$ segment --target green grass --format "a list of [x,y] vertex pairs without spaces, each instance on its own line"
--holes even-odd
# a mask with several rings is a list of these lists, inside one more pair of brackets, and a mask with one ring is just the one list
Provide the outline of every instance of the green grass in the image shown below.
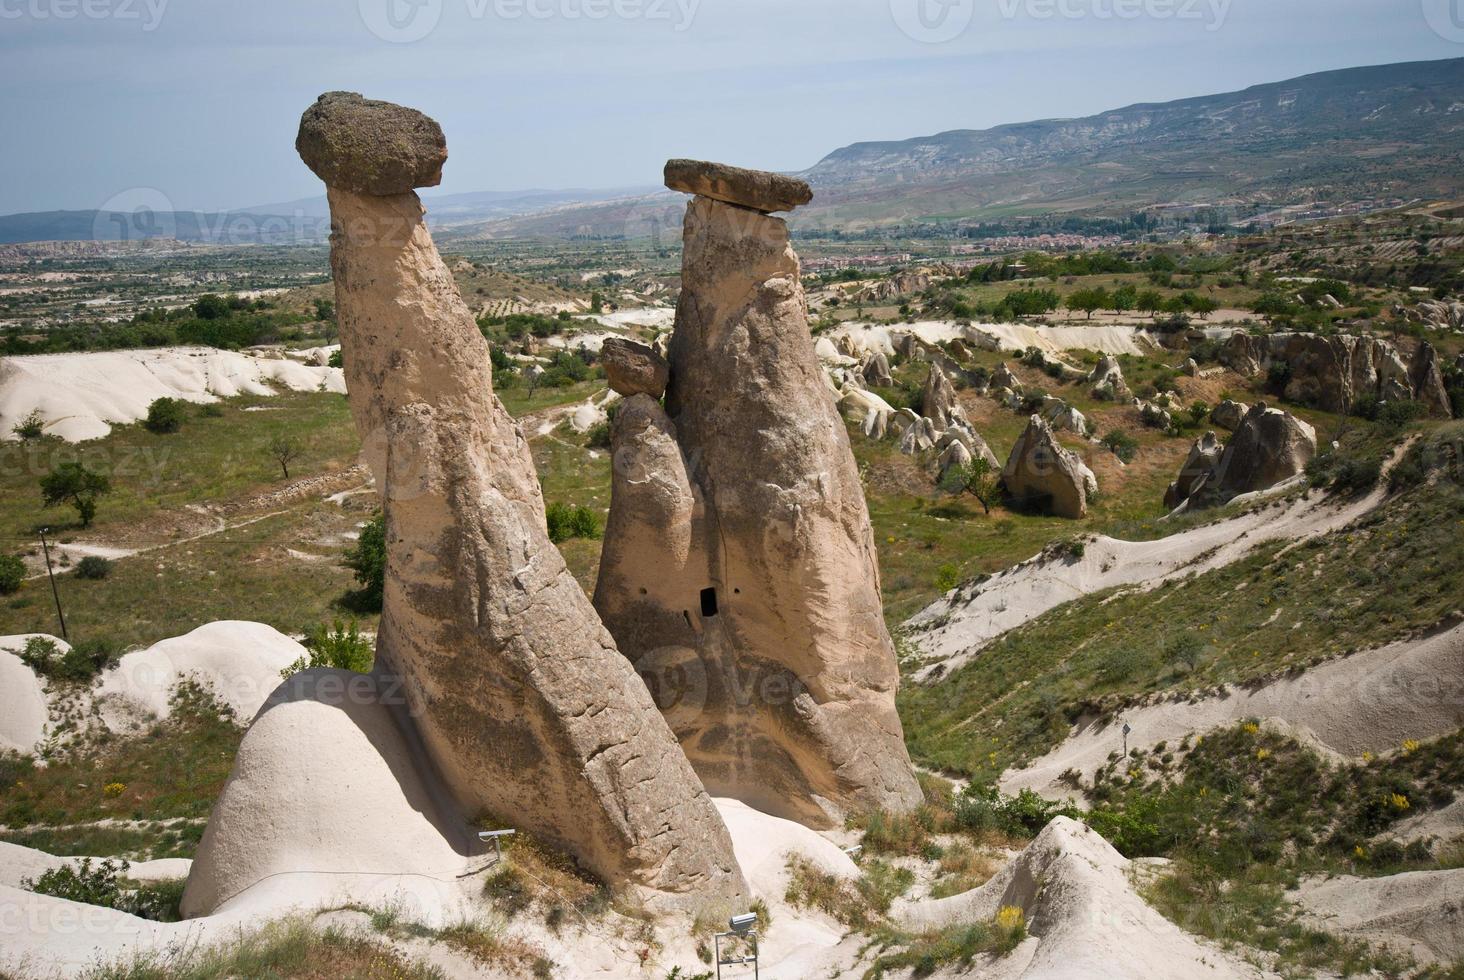
[[[57,579],[72,641],[100,638],[123,648],[148,645],[222,619],[267,623],[286,633],[300,634],[316,623],[356,614],[341,608],[340,600],[357,587],[352,572],[339,563],[345,544],[316,543],[348,532],[368,515],[318,500],[294,506],[281,514],[200,539],[118,561],[107,579],[92,582],[67,575]],[[43,579],[28,581],[19,594],[0,600],[0,636],[40,631],[60,635],[49,589]],[[320,560],[305,560],[286,553],[288,548],[321,556]],[[371,497],[351,497],[351,506],[368,507]],[[364,628],[374,628],[374,616],[360,616]]]
[[190,820],[120,827],[114,826],[82,826],[31,830],[0,830],[0,841],[30,848],[54,855],[117,857],[138,861],[166,858],[191,858],[194,854],[205,827],[205,818],[195,818]]
[[334,930],[318,931],[302,918],[272,924],[255,933],[238,935],[226,945],[210,948],[184,945],[154,952],[139,953],[131,959],[96,967],[83,974],[84,980],[222,980],[239,977],[264,978],[271,980],[376,980],[389,977],[404,980],[444,980],[441,969],[407,959],[373,939]]
[[[1436,486],[1418,485],[1349,528],[1294,547],[1272,542],[1232,565],[1148,590],[1107,590],[1061,606],[992,642],[975,661],[931,686],[905,685],[900,694],[900,708],[911,753],[921,763],[989,781],[1009,766],[1020,766],[1058,744],[1081,713],[1112,711],[1137,697],[1153,692],[1191,690],[1253,679],[1347,653],[1369,649],[1434,626],[1456,609],[1464,587],[1464,494],[1456,461]],[[1446,445],[1464,433],[1464,422],[1438,428],[1429,439]]]
[[[219,402],[211,415],[192,405],[181,432],[158,436],[138,424],[115,427],[105,438],[72,445],[53,438],[26,443],[0,442],[0,539],[9,550],[37,547],[35,529],[50,526],[58,536],[104,538],[124,525],[136,524],[165,511],[202,503],[216,504],[245,495],[267,492],[285,483],[279,466],[266,450],[272,438],[283,436],[297,440],[305,451],[291,466],[292,481],[344,468],[354,461],[359,445],[345,398],[339,394],[285,391],[271,397],[243,396]],[[110,477],[114,491],[101,499],[94,526],[81,533],[74,509],[67,507],[43,508],[38,479],[60,462],[77,461]]]
[[[5,767],[0,787],[0,824],[13,830],[35,825],[66,825],[111,820],[155,822],[175,818],[206,819],[231,769],[243,733],[229,711],[196,685],[181,685],[174,694],[172,715],[137,737],[100,735],[82,738],[74,747],[57,753],[42,766],[25,759]],[[183,834],[169,849],[178,854],[192,841]],[[72,839],[90,844],[104,843],[95,837]],[[123,837],[113,844],[130,843]]]

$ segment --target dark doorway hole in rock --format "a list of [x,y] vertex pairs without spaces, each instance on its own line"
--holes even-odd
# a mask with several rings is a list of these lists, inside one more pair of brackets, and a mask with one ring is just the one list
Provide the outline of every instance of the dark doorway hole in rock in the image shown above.
[[718,602],[716,588],[707,588],[702,590],[700,594],[701,612],[703,618],[708,618],[718,616]]

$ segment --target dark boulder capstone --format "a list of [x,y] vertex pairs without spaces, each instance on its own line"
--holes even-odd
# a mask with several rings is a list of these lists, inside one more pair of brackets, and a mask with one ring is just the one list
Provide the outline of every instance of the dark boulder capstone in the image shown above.
[[302,116],[296,147],[303,160],[327,185],[371,196],[390,196],[440,184],[447,153],[445,137],[438,123],[419,111],[386,102],[366,99],[354,92],[330,92],[321,96]]

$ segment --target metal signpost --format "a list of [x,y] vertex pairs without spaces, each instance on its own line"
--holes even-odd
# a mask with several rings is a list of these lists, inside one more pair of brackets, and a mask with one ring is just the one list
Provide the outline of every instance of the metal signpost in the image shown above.
[[[754,928],[757,922],[757,914],[748,913],[731,917],[729,921],[729,932],[715,934],[714,939],[718,980],[722,979],[722,966],[753,964],[754,969],[753,980],[759,980],[758,943],[758,935]],[[739,944],[729,943],[729,953],[724,957],[721,946],[722,939],[736,939],[750,944],[751,952],[749,956],[739,948]]]

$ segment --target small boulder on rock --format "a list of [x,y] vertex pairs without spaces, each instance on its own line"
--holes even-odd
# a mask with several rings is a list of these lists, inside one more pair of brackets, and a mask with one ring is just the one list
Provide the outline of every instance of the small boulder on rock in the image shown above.
[[657,401],[663,396],[669,382],[669,364],[663,357],[650,347],[622,338],[607,338],[602,345],[601,359],[610,387],[617,393],[627,398],[644,393]]
[[1228,431],[1234,431],[1238,428],[1249,410],[1249,406],[1243,403],[1228,399],[1213,408],[1209,420],[1214,424]]
[[666,164],[664,174],[666,186],[671,189],[712,199],[766,213],[790,211],[811,201],[814,195],[806,181],[776,173],[740,168],[718,163],[674,158]]

